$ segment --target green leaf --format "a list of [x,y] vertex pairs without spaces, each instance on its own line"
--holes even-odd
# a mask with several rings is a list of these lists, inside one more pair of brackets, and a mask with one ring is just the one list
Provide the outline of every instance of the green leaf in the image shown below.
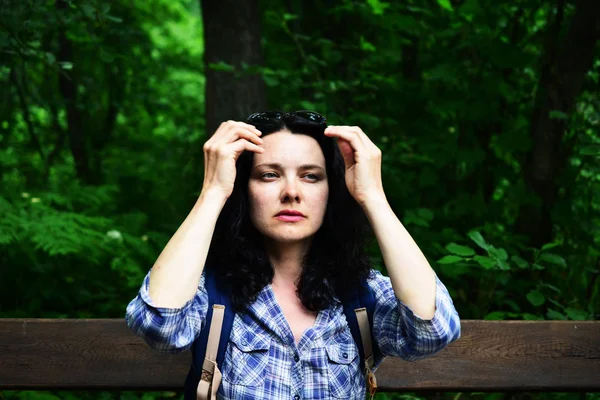
[[528,313],[524,313],[522,316],[523,316],[524,320],[543,320],[543,318],[539,316],[537,316],[533,314]]
[[446,246],[446,248],[450,253],[461,256],[466,257],[470,257],[475,255],[475,251],[471,248],[466,246],[459,245],[455,243],[451,243]]
[[449,11],[453,11],[453,7],[449,0],[437,0],[438,4],[443,8]]
[[113,22],[119,23],[123,22],[122,18],[117,17],[109,15],[105,15],[105,18]]
[[504,249],[498,249],[498,252],[495,254],[497,254],[499,259],[503,261],[509,260],[508,259],[508,255]]
[[319,107],[316,106],[315,103],[306,100],[302,100],[301,102],[300,100],[300,105],[303,109],[310,110],[318,109]]
[[559,242],[551,242],[553,243],[548,243],[542,246],[541,250],[543,251],[548,250],[555,247],[559,246],[563,243]]
[[587,320],[589,316],[587,312],[586,311],[572,308],[571,309],[570,307],[565,309],[565,311],[569,319],[574,320]]
[[507,300],[505,300],[505,304],[507,304],[514,312],[518,312],[522,310],[521,309],[520,306],[514,301],[509,299]]
[[469,238],[475,242],[478,246],[485,250],[488,250],[488,245],[485,241],[480,232],[476,231],[473,231],[468,233]]
[[488,314],[484,317],[484,320],[501,320],[505,319],[507,313],[499,311],[495,311]]
[[294,20],[299,18],[298,15],[286,13],[283,14],[283,19],[286,21]]
[[378,0],[367,0],[367,2],[371,8],[373,12],[373,14],[378,15],[383,15],[385,9],[389,7],[391,5]]
[[405,214],[403,219],[403,223],[407,225],[412,224],[414,224],[420,226],[427,227],[429,226],[428,221],[419,216],[417,211],[413,209],[407,209],[409,210],[405,210]]
[[420,218],[421,217],[429,221],[433,220],[433,211],[427,208],[420,208],[416,211]]
[[477,255],[473,258],[477,263],[485,269],[491,269],[496,265],[496,261],[486,256]]
[[502,248],[497,249],[490,245],[488,250],[490,254],[491,255],[499,260],[505,261],[508,260],[508,255],[506,251]]
[[537,306],[541,306],[545,301],[546,300],[544,295],[540,292],[536,290],[532,290],[526,296],[528,301],[533,305],[537,307]]
[[56,60],[56,57],[51,53],[47,52],[45,53],[48,63],[50,64],[54,64]]
[[529,265],[528,262],[521,258],[517,256],[512,256],[511,259],[519,268],[524,269],[528,268]]
[[567,320],[567,317],[565,316],[561,313],[555,310],[551,309],[549,309],[547,313],[547,318],[551,320]]
[[596,156],[600,156],[600,145],[586,145],[579,150],[579,154],[584,155]]
[[81,9],[84,15],[92,19],[96,17],[96,12],[97,8],[92,5],[84,2],[84,3],[81,4]]
[[565,113],[561,111],[555,110],[553,110],[549,112],[549,118],[551,119],[566,120],[568,119],[568,115]]
[[58,64],[62,69],[67,70],[71,70],[73,67],[73,63],[69,62],[59,62]]
[[540,283],[541,286],[546,287],[558,293],[559,293],[563,292],[558,288],[557,287],[547,283],[542,283],[544,282]]
[[562,267],[566,267],[566,261],[561,256],[554,254],[548,253],[544,253],[540,256],[540,260],[541,260],[558,265]]
[[505,260],[501,259],[498,259],[497,261],[499,266],[501,270],[510,270],[510,264],[508,264]]
[[456,263],[464,260],[462,259],[464,258],[456,256],[452,255],[447,255],[438,260],[437,262],[441,264],[449,264]]
[[272,76],[264,75],[262,76],[265,83],[268,87],[274,87],[280,84],[280,81],[276,78]]
[[208,66],[209,68],[214,70],[217,71],[234,72],[236,68],[232,65],[228,64],[221,60],[217,63],[210,63]]
[[361,48],[363,51],[374,52],[376,51],[376,47],[371,43],[366,40],[362,35],[360,38],[360,42]]

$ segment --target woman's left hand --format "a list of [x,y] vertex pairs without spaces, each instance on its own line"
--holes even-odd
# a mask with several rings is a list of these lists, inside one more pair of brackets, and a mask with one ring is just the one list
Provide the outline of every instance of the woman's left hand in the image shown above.
[[338,145],[345,163],[345,179],[349,192],[360,205],[364,206],[368,200],[378,198],[385,199],[381,176],[381,168],[382,152],[367,136],[358,126],[330,126],[325,129],[325,136],[334,137],[338,139]]

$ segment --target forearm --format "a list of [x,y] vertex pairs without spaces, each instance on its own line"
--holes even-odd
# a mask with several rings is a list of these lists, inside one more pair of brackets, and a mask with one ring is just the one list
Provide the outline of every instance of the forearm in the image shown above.
[[226,199],[218,194],[203,192],[189,214],[162,251],[155,263],[150,273],[149,294],[152,301],[156,307],[179,308],[195,296],[207,256],[215,226]]
[[385,197],[376,197],[364,202],[363,207],[376,236],[396,297],[411,309],[415,314],[424,319],[432,319],[435,311],[435,303],[436,285],[435,274],[419,247],[395,215]]

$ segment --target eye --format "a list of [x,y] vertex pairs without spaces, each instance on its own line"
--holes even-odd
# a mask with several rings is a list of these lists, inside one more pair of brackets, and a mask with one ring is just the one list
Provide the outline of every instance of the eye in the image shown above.
[[310,173],[312,174],[307,174],[304,176],[311,180],[318,181],[316,180],[320,180],[320,176],[315,174],[314,174]]
[[276,178],[277,176],[278,175],[272,172],[267,172],[263,174],[262,173],[261,178],[268,178],[266,179],[272,178]]

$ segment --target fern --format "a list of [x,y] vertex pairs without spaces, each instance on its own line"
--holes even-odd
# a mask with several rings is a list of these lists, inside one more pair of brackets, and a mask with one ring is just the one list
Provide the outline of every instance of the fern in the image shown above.
[[8,245],[19,240],[19,238],[23,236],[23,229],[22,227],[26,220],[20,215],[18,209],[11,204],[8,200],[0,196],[0,215],[3,215],[0,219],[0,245]]
[[110,244],[111,240],[106,234],[112,224],[110,219],[102,217],[93,217],[71,212],[59,211],[41,205],[36,211],[37,215],[25,224],[30,238],[36,249],[42,250],[51,256],[75,254],[89,261],[96,262],[100,261],[103,254],[110,252],[111,248]]

